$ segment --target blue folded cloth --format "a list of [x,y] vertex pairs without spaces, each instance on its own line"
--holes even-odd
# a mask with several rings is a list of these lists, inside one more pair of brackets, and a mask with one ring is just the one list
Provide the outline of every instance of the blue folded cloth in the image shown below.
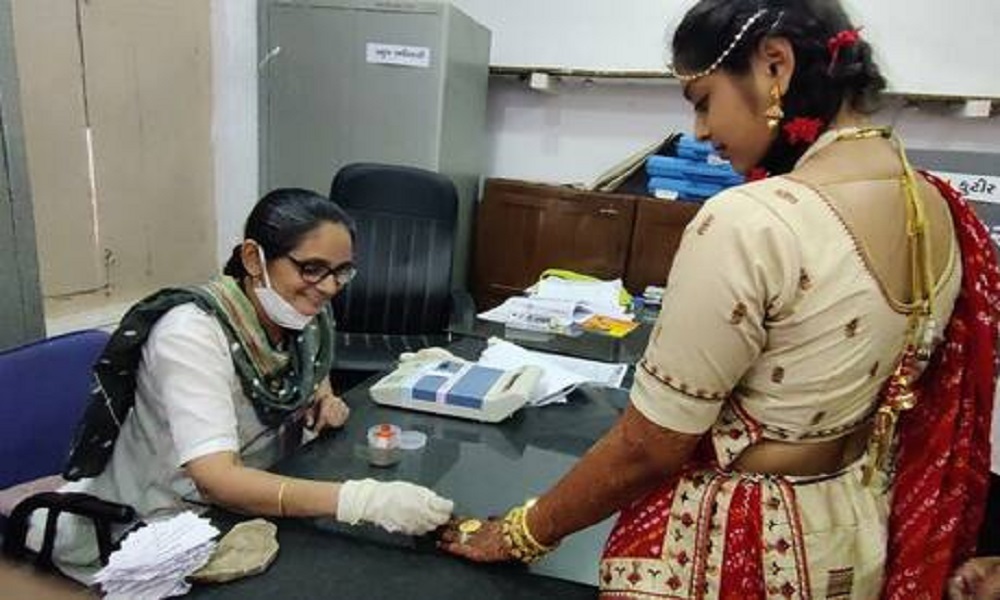
[[700,182],[726,186],[738,185],[745,180],[727,164],[714,165],[703,162],[698,162],[676,157],[669,157],[654,155],[647,160],[646,170],[651,177],[664,177],[674,179],[688,179]]
[[715,151],[714,147],[711,143],[698,141],[689,135],[685,134],[678,141],[676,147],[676,154],[679,156],[704,161]]
[[697,200],[706,199],[726,189],[726,186],[715,185],[710,183],[698,182],[690,180],[661,177],[650,177],[648,184],[648,188],[649,192],[655,195],[658,190],[675,192],[680,198]]
[[712,151],[702,151],[701,149],[689,148],[678,146],[675,154],[679,157],[702,162],[706,162]]

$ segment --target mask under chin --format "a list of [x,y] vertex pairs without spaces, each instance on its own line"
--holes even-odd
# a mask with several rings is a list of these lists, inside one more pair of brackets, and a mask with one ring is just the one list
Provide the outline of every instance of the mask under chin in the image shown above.
[[300,312],[290,303],[274,290],[268,287],[256,287],[255,292],[264,311],[272,321],[283,328],[300,331],[313,319],[313,315],[307,315]]

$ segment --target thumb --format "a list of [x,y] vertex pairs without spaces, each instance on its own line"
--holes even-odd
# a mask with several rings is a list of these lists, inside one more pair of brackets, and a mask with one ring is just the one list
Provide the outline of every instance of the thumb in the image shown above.
[[428,499],[428,507],[433,511],[450,515],[453,511],[454,505],[453,501],[434,494]]

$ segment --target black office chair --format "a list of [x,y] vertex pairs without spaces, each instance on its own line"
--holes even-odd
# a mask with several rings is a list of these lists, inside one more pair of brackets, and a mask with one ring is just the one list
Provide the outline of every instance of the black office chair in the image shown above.
[[337,329],[334,371],[373,372],[391,367],[402,352],[447,344],[451,339],[450,328],[474,320],[474,306],[467,292],[451,289],[452,262],[455,251],[458,199],[454,184],[445,176],[419,168],[366,163],[344,165],[332,182],[330,197],[355,219],[357,226],[355,256],[359,271],[355,279],[334,301]]

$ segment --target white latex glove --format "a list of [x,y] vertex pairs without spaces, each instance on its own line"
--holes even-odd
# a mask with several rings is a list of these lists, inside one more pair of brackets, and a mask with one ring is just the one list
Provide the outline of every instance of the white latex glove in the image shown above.
[[439,347],[432,347],[422,349],[415,353],[411,352],[405,352],[400,354],[399,358],[400,362],[407,362],[413,360],[423,361],[438,360],[462,360],[443,348]]
[[342,484],[338,501],[337,520],[353,525],[361,521],[372,523],[390,532],[401,532],[408,535],[419,535],[435,529],[449,520],[453,509],[453,502],[439,496],[427,488],[402,481],[382,482],[371,479],[346,481]]

